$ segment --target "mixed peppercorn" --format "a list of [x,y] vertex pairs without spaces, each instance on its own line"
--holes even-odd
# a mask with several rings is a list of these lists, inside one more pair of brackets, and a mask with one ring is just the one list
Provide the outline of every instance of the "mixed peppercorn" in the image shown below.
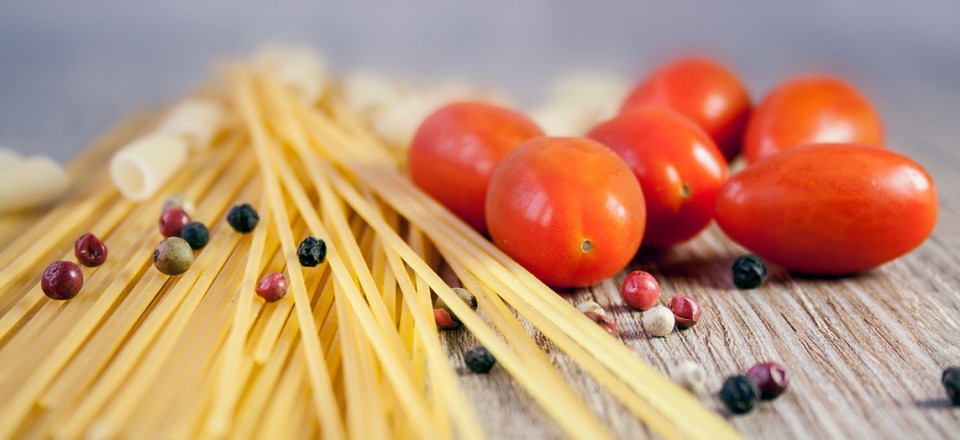
[[248,233],[254,230],[259,222],[259,216],[257,212],[250,204],[245,203],[243,204],[232,207],[227,216],[227,220],[231,227],[238,232],[243,233]]
[[96,267],[103,264],[108,254],[108,249],[104,243],[92,233],[85,233],[75,243],[75,255],[78,261],[85,266],[90,267]]
[[298,247],[297,254],[300,264],[305,267],[314,267],[325,261],[327,252],[326,243],[321,239],[311,236],[309,236],[302,241]]
[[282,273],[276,272],[272,272],[264,277],[258,284],[256,288],[256,293],[267,302],[274,302],[279,300],[287,294],[288,284],[287,278]]
[[950,400],[953,405],[960,405],[960,367],[954,366],[955,367],[950,367],[944,370],[941,377],[941,381]]
[[210,239],[208,228],[203,223],[192,221],[184,225],[180,233],[180,237],[187,241],[187,242],[193,250],[204,248]]
[[483,346],[479,346],[467,351],[464,355],[464,360],[466,365],[472,372],[482,374],[488,373],[496,364],[496,360],[492,354]]
[[734,263],[732,267],[733,281],[736,287],[742,289],[751,289],[759,287],[765,280],[767,276],[767,270],[762,260],[755,256],[751,255],[745,255],[738,258]]
[[45,295],[54,300],[66,300],[71,299],[76,296],[81,289],[84,281],[83,274],[80,268],[77,264],[67,261],[60,260],[52,263],[44,270],[41,280],[41,288]]

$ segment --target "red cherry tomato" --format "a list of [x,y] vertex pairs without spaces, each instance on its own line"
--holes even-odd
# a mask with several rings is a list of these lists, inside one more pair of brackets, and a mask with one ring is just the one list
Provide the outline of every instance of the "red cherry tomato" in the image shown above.
[[767,158],[732,176],[718,196],[715,217],[722,230],[733,240],[762,257],[791,271],[820,275],[845,275],[869,270],[904,254],[922,243],[932,231],[937,218],[937,196],[931,177],[916,163],[905,157],[887,150],[868,146],[841,144],[822,144],[795,148]]
[[417,131],[408,153],[409,172],[414,183],[480,232],[485,233],[487,229],[485,220],[484,203],[490,176],[494,168],[505,154],[524,141],[544,134],[542,130],[524,115],[508,109],[477,102],[460,102],[444,106],[426,118]]
[[729,160],[739,155],[744,128],[751,110],[750,99],[745,87],[734,73],[714,61],[698,58],[685,58],[663,67],[635,87],[623,105],[621,112],[645,105],[661,105],[676,111],[694,122],[710,135],[726,159]]
[[647,220],[644,241],[644,246],[666,247],[691,238],[707,226],[712,218],[716,194],[727,178],[727,164],[709,137],[693,123],[673,111],[660,107],[643,107],[623,114],[594,128],[587,136],[604,144],[620,156],[633,171],[643,190],[646,206]]
[[871,103],[854,87],[838,78],[821,75],[810,75],[797,77],[784,82],[771,91],[758,106],[750,118],[744,139],[743,153],[749,164],[785,149],[815,143],[853,143],[877,146],[882,146],[884,142],[884,131],[881,119]]
[[645,214],[642,190],[627,165],[610,150],[597,142],[581,138],[542,137],[527,141],[505,156],[492,175],[486,202],[487,221],[492,239],[498,246],[546,284],[555,287],[581,287],[594,284],[622,270],[635,254],[643,237]]

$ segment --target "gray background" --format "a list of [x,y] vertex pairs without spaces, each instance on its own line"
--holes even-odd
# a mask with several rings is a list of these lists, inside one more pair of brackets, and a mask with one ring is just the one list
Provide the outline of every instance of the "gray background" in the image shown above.
[[794,73],[818,70],[845,75],[868,94],[886,117],[892,143],[898,139],[898,114],[923,114],[923,126],[946,135],[941,139],[958,139],[956,103],[960,102],[960,0],[935,0],[912,2],[823,0],[799,2],[734,1],[644,2],[597,1],[361,2],[282,2],[174,1],[157,4],[99,1],[75,2],[62,0],[41,2],[3,1],[0,5],[0,143],[23,152],[50,154],[60,160],[68,159],[129,112],[165,104],[213,77],[215,60],[248,54],[262,41],[277,40],[306,43],[322,51],[337,72],[360,67],[427,78],[457,74],[503,86],[523,99],[534,100],[555,73],[574,68],[592,68],[627,74],[639,80],[651,67],[679,53],[694,50],[708,53],[726,62],[744,78],[755,99],[779,80]]

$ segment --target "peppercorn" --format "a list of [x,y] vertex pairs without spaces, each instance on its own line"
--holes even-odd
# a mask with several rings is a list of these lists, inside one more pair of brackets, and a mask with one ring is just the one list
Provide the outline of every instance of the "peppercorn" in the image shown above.
[[[435,309],[445,311],[445,317],[443,313],[435,312],[435,317],[440,328],[447,329],[458,328],[462,323],[456,315],[442,299],[438,297],[435,302]],[[466,289],[459,287],[453,287],[452,290],[458,297],[461,300],[473,309],[477,308],[478,304],[474,295]],[[452,325],[448,324],[448,318]]]
[[767,276],[767,270],[762,260],[755,256],[751,255],[745,255],[738,258],[734,263],[732,267],[734,285],[741,289],[752,289],[761,285]]
[[156,247],[153,254],[153,262],[155,267],[162,273],[169,275],[178,275],[187,271],[193,262],[193,252],[188,243],[183,239],[179,237],[169,237],[160,242]]
[[695,362],[687,360],[677,366],[672,375],[675,380],[687,389],[695,394],[701,393],[705,387],[705,378],[706,374],[702,366]]
[[953,405],[960,405],[960,367],[954,366],[955,367],[950,367],[944,370],[942,374],[941,381]]
[[450,313],[445,309],[441,308],[433,309],[436,324],[439,329],[449,330],[458,328],[462,325],[453,319]]
[[256,227],[259,221],[259,216],[252,206],[246,203],[232,207],[228,214],[227,219],[228,223],[238,232],[243,233],[249,233]]
[[725,380],[719,394],[719,398],[729,410],[732,414],[744,414],[753,409],[759,398],[759,391],[756,384],[748,377],[744,375],[736,375],[730,377]]
[[607,315],[606,311],[597,303],[593,301],[587,301],[578,305],[577,309],[590,319],[596,323],[609,333],[616,336],[619,332],[615,321]]
[[483,346],[479,346],[465,352],[464,359],[466,364],[469,369],[475,373],[487,373],[496,365],[496,360],[492,354]]
[[75,243],[75,255],[79,262],[85,266],[90,267],[94,267],[99,266],[104,263],[108,253],[108,249],[104,243],[92,233],[85,233]]
[[699,304],[692,298],[681,294],[677,294],[672,297],[669,304],[670,309],[674,315],[677,328],[681,330],[689,328],[697,324],[701,315],[701,310]]
[[784,366],[775,362],[770,361],[758,363],[751,367],[746,374],[757,386],[760,392],[762,399],[768,400],[776,398],[786,390],[790,380],[789,374]]
[[164,212],[172,208],[179,208],[192,217],[195,212],[195,206],[193,202],[183,194],[173,194],[164,199],[161,212]]
[[642,271],[633,271],[624,278],[621,287],[621,293],[627,305],[636,310],[645,311],[650,309],[658,302],[660,295],[660,288],[655,278],[649,273]]
[[272,272],[264,277],[258,284],[255,292],[267,302],[274,302],[282,298],[286,295],[288,287],[288,282],[286,278],[282,273],[276,272]]
[[67,300],[75,297],[82,287],[83,283],[83,275],[81,269],[77,264],[68,261],[58,260],[47,266],[42,275],[41,280],[41,288],[45,295],[54,300]]
[[181,231],[180,237],[187,241],[191,248],[195,250],[203,248],[209,241],[209,229],[201,222],[192,221],[184,226]]
[[643,313],[642,322],[644,328],[649,335],[655,337],[664,337],[672,332],[675,324],[675,318],[673,312],[660,304]]
[[300,264],[305,267],[314,267],[325,261],[327,250],[325,242],[312,236],[308,236],[298,246],[297,254]]
[[180,208],[172,208],[163,212],[159,220],[159,227],[161,234],[165,237],[179,237],[183,227],[191,221],[189,216]]

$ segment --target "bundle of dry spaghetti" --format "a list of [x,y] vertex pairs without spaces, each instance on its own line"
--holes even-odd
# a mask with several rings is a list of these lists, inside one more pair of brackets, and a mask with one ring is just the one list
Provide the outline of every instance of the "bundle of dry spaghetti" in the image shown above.
[[[0,416],[0,438],[289,437],[356,438],[482,438],[488,433],[461,386],[453,355],[445,352],[432,313],[434,295],[444,301],[480,343],[567,435],[576,438],[612,438],[603,421],[568,384],[522,321],[529,322],[657,435],[666,438],[720,438],[737,436],[727,423],[649,365],[417,188],[403,175],[396,152],[367,131],[334,90],[316,104],[272,74],[238,65],[225,73],[226,92],[206,96],[223,105],[226,124],[207,149],[190,149],[184,164],[155,194],[139,204],[127,201],[114,188],[102,164],[120,145],[141,137],[158,124],[141,119],[131,123],[77,160],[72,169],[82,169],[85,175],[58,204],[5,245],[0,255]],[[158,209],[165,195],[180,192],[196,202],[195,218],[210,225],[210,241],[185,274],[169,277],[151,267]],[[95,232],[111,247],[106,264],[85,270],[86,284],[72,301],[51,301],[41,293],[39,279],[46,263],[71,257],[73,240],[84,232]],[[275,270],[288,274],[291,296],[266,304],[253,292],[258,279]],[[260,211],[261,222],[251,234],[237,234],[223,220],[229,207],[248,202]],[[324,239],[329,249],[326,263],[313,269],[299,266],[296,244],[307,235]],[[477,296],[478,311],[458,299],[452,287],[461,285]]]

